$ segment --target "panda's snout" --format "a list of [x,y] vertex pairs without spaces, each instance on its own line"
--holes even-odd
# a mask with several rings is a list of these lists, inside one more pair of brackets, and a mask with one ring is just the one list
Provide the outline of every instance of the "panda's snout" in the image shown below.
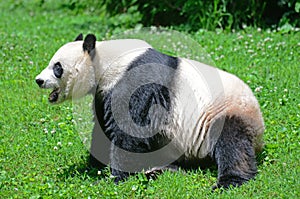
[[44,85],[44,80],[39,78],[38,78],[35,80],[36,82],[39,86],[40,87],[42,87],[43,83]]

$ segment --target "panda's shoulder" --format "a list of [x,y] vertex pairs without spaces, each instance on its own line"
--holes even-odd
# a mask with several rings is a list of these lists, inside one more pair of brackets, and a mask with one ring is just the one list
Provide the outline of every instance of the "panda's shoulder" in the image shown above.
[[145,65],[146,64],[154,64],[158,66],[166,66],[175,69],[178,67],[179,63],[179,58],[168,55],[160,52],[153,48],[149,48],[146,50],[134,59],[132,61],[128,66],[128,70],[129,70],[136,67]]

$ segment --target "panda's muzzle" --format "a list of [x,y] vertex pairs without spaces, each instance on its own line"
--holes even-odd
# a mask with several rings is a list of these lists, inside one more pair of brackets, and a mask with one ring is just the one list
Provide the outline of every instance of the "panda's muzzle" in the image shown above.
[[[54,88],[52,92],[49,95],[48,99],[50,103],[54,103],[57,102],[61,90],[58,88]],[[36,82],[40,88],[45,88],[47,89],[48,87],[46,83],[43,79],[38,78],[37,77]]]
[[37,83],[39,87],[42,87],[43,83],[44,85],[44,80],[42,79],[38,79],[40,78],[36,79],[36,83]]

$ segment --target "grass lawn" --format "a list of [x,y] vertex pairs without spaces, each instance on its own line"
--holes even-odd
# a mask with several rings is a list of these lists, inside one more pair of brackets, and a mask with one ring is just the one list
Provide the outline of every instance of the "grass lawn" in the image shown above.
[[215,169],[171,173],[167,172],[159,176],[157,180],[147,181],[142,174],[132,177],[126,182],[115,186],[108,172],[100,175],[96,170],[86,170],[88,153],[74,127],[71,102],[55,106],[50,106],[47,101],[49,91],[43,91],[39,89],[34,80],[35,76],[45,67],[55,51],[63,44],[74,39],[81,32],[86,34],[92,32],[100,38],[107,38],[114,31],[105,18],[85,15],[80,16],[71,14],[62,10],[51,10],[31,9],[1,1],[0,6],[0,97],[0,198],[300,198],[300,94],[300,30],[293,30],[288,33],[250,28],[235,32],[205,31],[200,31],[191,35],[209,54],[216,66],[238,76],[250,85],[258,99],[265,119],[266,130],[264,136],[266,147],[260,157],[259,173],[255,179],[237,189],[232,189],[222,192],[211,192],[211,187],[216,181],[217,174]]

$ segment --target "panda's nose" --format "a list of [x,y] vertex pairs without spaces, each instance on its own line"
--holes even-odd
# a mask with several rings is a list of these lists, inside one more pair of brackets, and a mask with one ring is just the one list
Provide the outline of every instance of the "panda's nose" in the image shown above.
[[43,85],[44,81],[43,79],[38,79],[40,78],[36,79],[36,82],[39,86],[40,87]]

